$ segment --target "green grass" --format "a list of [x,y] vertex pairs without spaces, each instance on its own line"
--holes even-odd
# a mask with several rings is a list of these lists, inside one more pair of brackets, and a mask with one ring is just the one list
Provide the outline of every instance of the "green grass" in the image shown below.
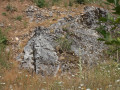
[[60,1],[61,0],[52,0],[52,5],[58,4]]
[[73,5],[73,0],[69,0],[69,6],[72,7]]
[[3,16],[7,16],[7,15],[4,11],[2,14]]
[[13,6],[10,4],[8,4],[5,9],[6,9],[6,11],[12,12],[17,11],[17,8]]
[[22,16],[18,16],[17,15],[16,20],[21,21],[22,20]]
[[23,24],[24,24],[24,28],[26,28],[28,24],[28,22],[24,21]]
[[7,38],[6,37],[2,32],[1,28],[0,31],[0,45],[4,45],[4,47],[7,43]]
[[8,63],[9,55],[9,51],[7,54],[5,51],[6,45],[7,47],[7,42],[8,42],[7,38],[4,33],[3,33],[1,29],[0,30],[0,67],[2,68],[6,68],[7,70],[10,66],[10,64]]
[[71,49],[71,44],[72,44],[71,40],[67,39],[66,36],[62,36],[64,37],[61,37],[57,39],[56,40],[58,44],[59,45],[61,50],[66,51],[70,51]]
[[46,6],[46,1],[44,0],[36,0],[34,1],[38,7],[42,8]]

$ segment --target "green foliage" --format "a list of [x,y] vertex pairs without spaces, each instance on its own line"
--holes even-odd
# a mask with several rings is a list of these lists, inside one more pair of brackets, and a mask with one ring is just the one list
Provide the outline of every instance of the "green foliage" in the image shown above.
[[7,10],[5,11],[8,11],[13,12],[18,10],[13,6],[10,4],[8,4],[5,9]]
[[42,8],[46,6],[46,4],[45,0],[35,0],[35,4],[36,3],[38,7]]
[[73,1],[71,0],[69,0],[69,6],[73,6]]
[[6,37],[1,30],[0,28],[0,69],[1,67],[5,68],[9,68],[9,65],[5,59],[7,59],[9,57],[5,55],[9,55],[5,53],[5,50],[4,50],[7,44],[7,38]]
[[61,28],[64,30],[62,31],[68,32],[68,29],[65,27]]
[[21,21],[22,20],[22,16],[18,16],[17,15],[16,20]]
[[6,45],[7,43],[7,39],[3,33],[2,32],[0,28],[0,45]]
[[[98,28],[96,29],[103,37],[98,39],[98,40],[103,41],[109,46],[107,47],[112,46],[113,47],[112,50],[113,53],[116,53],[117,57],[116,56],[117,60],[119,60],[120,46],[120,27],[119,29],[120,21],[120,6],[118,2],[120,1],[118,0],[107,0],[107,2],[104,2],[108,5],[114,4],[112,5],[114,5],[113,12],[114,10],[113,14],[117,14],[117,16],[113,16],[109,14],[107,15],[109,16],[100,19],[101,24],[102,23],[106,23],[110,25],[111,26],[110,31],[107,27],[107,25],[102,25]],[[110,47],[109,49],[111,49]]]
[[76,0],[76,3],[81,4],[85,3],[85,0]]
[[7,15],[4,11],[2,14],[3,16],[7,16]]
[[120,15],[120,3],[119,5],[120,0],[106,0],[108,1],[104,3],[110,6],[114,6],[113,10],[114,12],[112,13],[119,15]]
[[2,51],[2,49],[3,51],[6,46],[7,44],[7,39],[3,33],[2,32],[0,28],[0,54]]
[[76,3],[80,4],[91,3],[95,3],[99,1],[100,2],[102,1],[100,0],[75,0]]

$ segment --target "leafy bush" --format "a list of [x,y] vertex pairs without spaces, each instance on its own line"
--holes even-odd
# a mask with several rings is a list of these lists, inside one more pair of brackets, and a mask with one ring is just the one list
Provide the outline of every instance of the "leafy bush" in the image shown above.
[[71,0],[69,0],[69,6],[73,6],[73,1]]
[[76,3],[81,4],[85,3],[85,0],[76,0]]
[[46,4],[45,0],[37,0],[35,1],[38,7],[42,8],[46,6]]
[[4,11],[2,14],[3,16],[7,16],[7,15]]
[[75,0],[76,2],[76,3],[80,4],[91,3],[91,4],[96,3],[102,6],[103,5],[101,5],[103,1],[101,0]]
[[107,17],[103,18],[100,19],[101,24],[102,23],[103,23],[107,24],[106,23],[112,28],[109,29],[107,25],[102,25],[98,28],[96,29],[103,37],[98,39],[98,40],[106,42],[104,43],[108,45],[109,48],[109,46],[112,47],[112,51],[110,47],[109,50],[111,50],[113,54],[116,53],[116,59],[119,60],[120,46],[120,27],[119,29],[120,21],[120,6],[119,2],[118,4],[119,0],[107,0],[107,2],[104,2],[109,6],[114,5],[113,10],[115,12],[112,12],[113,14],[116,14],[116,16],[114,15],[114,17],[111,13],[111,15],[109,13]]

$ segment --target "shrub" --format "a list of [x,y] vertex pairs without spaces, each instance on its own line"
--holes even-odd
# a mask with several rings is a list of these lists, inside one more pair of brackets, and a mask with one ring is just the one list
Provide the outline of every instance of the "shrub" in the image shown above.
[[45,0],[37,0],[35,1],[38,7],[42,8],[46,6],[46,4]]
[[69,6],[73,6],[73,2],[70,0],[69,2]]
[[7,16],[7,15],[4,11],[2,14],[3,16]]
[[[108,1],[104,3],[108,4],[108,6],[114,5],[113,10],[114,12],[112,13],[117,15],[112,16],[112,14],[110,15],[109,13],[107,17],[103,18],[100,19],[100,23],[101,22],[100,24],[101,26],[100,27],[96,29],[103,37],[98,39],[98,40],[103,41],[109,46],[107,47],[112,47],[108,49],[112,51],[109,51],[114,54],[116,53],[116,56],[115,54],[117,61],[120,59],[119,57],[120,49],[120,27],[119,29],[120,21],[120,12],[119,8],[120,10],[119,0],[106,0]],[[109,24],[109,26],[112,26],[110,27],[112,28],[108,29],[107,25],[103,25],[104,24],[101,25],[101,23]]]
[[85,0],[76,0],[76,3],[81,4],[85,3]]

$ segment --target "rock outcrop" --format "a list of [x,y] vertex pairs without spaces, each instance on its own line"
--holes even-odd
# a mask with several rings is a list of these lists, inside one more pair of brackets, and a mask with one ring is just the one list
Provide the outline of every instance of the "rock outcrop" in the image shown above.
[[[103,52],[104,48],[105,48],[103,43],[97,40],[99,36],[97,32],[95,30],[96,27],[98,27],[97,23],[99,18],[102,17],[106,17],[107,13],[106,10],[105,10],[101,8],[89,7],[85,7],[85,11],[83,15],[78,15],[75,17],[70,16],[62,18],[63,19],[58,20],[58,23],[54,24],[53,24],[49,27],[39,27],[39,26],[35,28],[34,36],[30,39],[24,49],[23,59],[21,62],[21,66],[24,68],[30,69],[34,70],[37,74],[46,75],[56,75],[56,74],[60,68],[62,71],[63,72],[70,69],[70,67],[74,67],[73,68],[76,66],[75,63],[71,62],[69,62],[69,60],[65,60],[61,61],[60,58],[60,54],[61,56],[64,52],[68,53],[72,53],[73,57],[79,57],[79,53],[81,53],[81,56],[82,62],[91,65],[98,62],[98,60],[102,59]],[[65,61],[68,61],[69,64],[62,63]],[[62,59],[67,59],[63,57]]]

